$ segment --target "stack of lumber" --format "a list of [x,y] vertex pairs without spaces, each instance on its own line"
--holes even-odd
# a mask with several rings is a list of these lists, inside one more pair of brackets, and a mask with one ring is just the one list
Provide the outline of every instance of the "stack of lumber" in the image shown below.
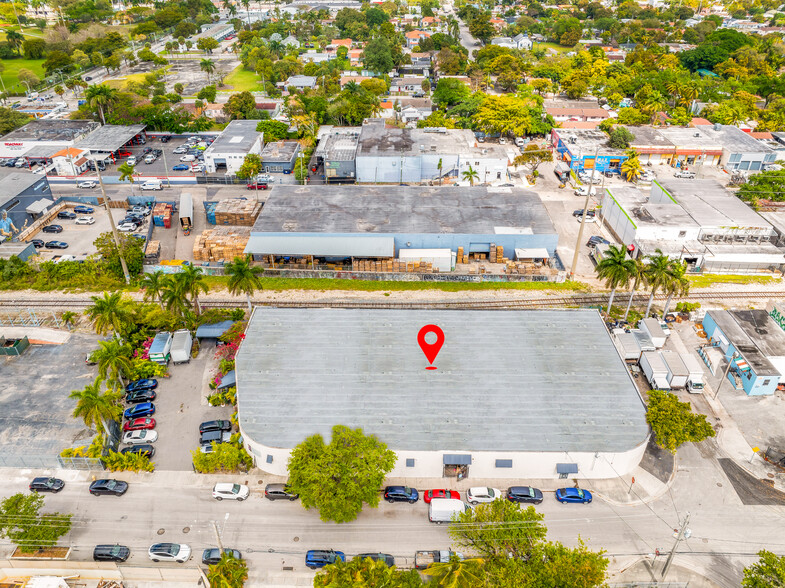
[[195,241],[194,245],[193,254],[195,261],[231,261],[236,257],[241,257],[245,255],[244,251],[250,237],[250,227],[236,227],[232,226],[205,230]]
[[352,267],[352,271],[369,272],[385,272],[389,273],[394,272],[423,273],[434,273],[435,271],[431,262],[407,262],[394,259],[381,260],[383,261],[359,260],[353,260]]
[[262,203],[253,200],[233,199],[219,200],[215,207],[215,224],[220,225],[247,226],[253,226],[262,208]]

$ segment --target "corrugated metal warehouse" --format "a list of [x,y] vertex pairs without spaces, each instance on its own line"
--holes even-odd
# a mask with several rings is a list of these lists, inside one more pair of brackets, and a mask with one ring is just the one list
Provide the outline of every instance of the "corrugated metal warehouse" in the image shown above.
[[252,230],[245,252],[257,255],[308,255],[329,258],[391,258],[403,249],[449,249],[454,253],[462,246],[465,253],[490,253],[492,244],[500,246],[511,256],[515,249],[545,249],[551,257],[555,256],[559,236],[539,196],[522,189],[483,187],[431,187],[341,186],[313,186],[277,185],[272,190]]
[[[456,466],[465,466],[464,474],[476,478],[557,478],[561,474],[597,479],[621,476],[636,468],[645,450],[649,434],[644,403],[597,310],[490,311],[439,311],[255,308],[236,362],[239,422],[245,445],[263,471],[285,476],[290,449],[315,432],[328,439],[335,424],[358,427],[384,441],[399,457],[392,476],[439,478],[456,474]],[[442,329],[445,339],[431,369],[417,339],[422,327],[433,324]]]

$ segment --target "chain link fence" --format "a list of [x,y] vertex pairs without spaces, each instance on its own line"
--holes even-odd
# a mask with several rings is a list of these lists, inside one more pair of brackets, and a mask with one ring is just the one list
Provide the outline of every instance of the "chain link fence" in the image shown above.
[[0,453],[0,468],[20,468],[43,469],[68,469],[90,471],[103,471],[105,468],[100,458],[76,457],[63,457],[55,455],[4,454]]

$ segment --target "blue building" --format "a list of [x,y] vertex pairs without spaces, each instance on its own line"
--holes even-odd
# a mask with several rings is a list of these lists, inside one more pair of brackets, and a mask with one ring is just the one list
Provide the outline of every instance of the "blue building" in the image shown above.
[[568,129],[554,128],[550,134],[556,160],[566,162],[575,172],[595,169],[599,172],[620,173],[621,163],[627,159],[627,155],[621,150],[615,149],[608,146],[609,135],[598,129]]
[[703,324],[710,345],[720,349],[731,365],[728,377],[734,386],[740,384],[747,395],[773,395],[785,371],[785,333],[765,310],[711,310],[706,313]]
[[530,258],[545,259],[555,258],[559,236],[538,194],[519,189],[475,187],[345,186],[319,186],[275,185],[253,228],[245,252],[258,256],[312,256],[327,260],[358,259],[390,259],[407,249],[448,249],[456,254],[461,247],[464,254],[480,253],[489,254],[493,245],[503,247],[504,256],[512,260],[517,249]]
[[[3,178],[2,183],[3,188],[0,194],[0,229],[13,234],[14,237],[38,218],[47,209],[55,204],[46,176],[27,172],[9,174]],[[2,219],[5,212],[7,227]],[[0,234],[0,243],[4,239]]]

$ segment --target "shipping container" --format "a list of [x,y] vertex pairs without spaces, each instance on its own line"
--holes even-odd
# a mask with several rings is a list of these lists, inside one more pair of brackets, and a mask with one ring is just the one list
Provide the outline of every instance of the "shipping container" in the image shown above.
[[174,364],[187,363],[191,360],[192,336],[189,330],[184,329],[177,331],[173,334],[171,348],[171,358]]
[[624,360],[637,362],[639,360],[641,353],[641,348],[637,338],[632,332],[625,332],[623,331],[614,335],[616,346]]
[[169,332],[161,332],[156,335],[148,352],[149,359],[154,362],[164,365],[168,364],[171,357],[172,337]]
[[670,389],[668,381],[668,369],[661,355],[658,351],[648,351],[642,353],[639,364],[647,379],[653,388],[657,389],[666,390]]
[[686,387],[689,375],[689,371],[677,352],[664,350],[660,352],[663,359],[668,370],[668,382],[671,388],[681,388]]
[[193,225],[192,216],[193,218],[193,205],[191,193],[182,193],[180,200],[180,207],[179,218],[181,227],[184,231],[190,229]]

